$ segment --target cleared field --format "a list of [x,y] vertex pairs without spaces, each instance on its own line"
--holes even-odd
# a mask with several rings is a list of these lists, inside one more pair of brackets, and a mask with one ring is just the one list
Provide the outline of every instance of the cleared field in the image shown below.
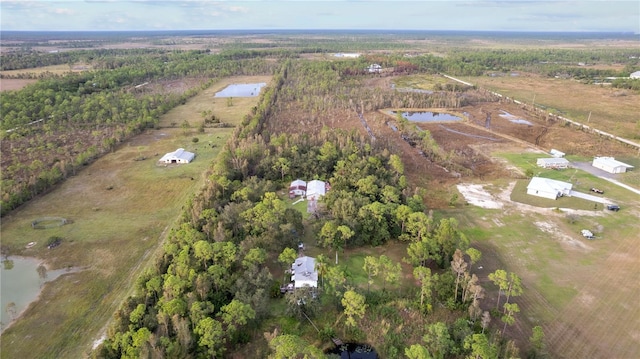
[[45,73],[49,73],[59,75],[70,72],[80,72],[92,69],[92,66],[87,64],[77,63],[79,64],[65,64],[45,66],[34,68],[0,71],[3,76],[14,76],[26,74],[29,74],[37,76]]
[[0,91],[7,91],[18,90],[32,83],[34,83],[38,80],[24,79],[0,79]]
[[[85,268],[80,272],[66,275],[45,285],[39,300],[31,305],[19,320],[2,334],[1,357],[13,358],[79,358],[87,355],[92,345],[132,285],[140,270],[152,257],[152,253],[181,212],[182,207],[189,196],[202,186],[204,179],[202,174],[210,165],[234,128],[207,128],[204,133],[196,133],[196,129],[168,128],[162,125],[188,120],[193,126],[203,119],[199,113],[203,108],[210,109],[225,122],[235,124],[256,103],[258,98],[238,100],[229,109],[212,100],[212,93],[230,83],[246,81],[245,77],[219,82],[162,118],[160,129],[147,131],[121,146],[114,152],[98,160],[45,196],[35,199],[4,218],[1,230],[3,246],[13,255],[33,256],[45,260],[50,269],[63,268],[70,266]],[[159,166],[156,162],[164,153],[175,150],[179,146],[196,153],[196,158],[191,164],[178,166]],[[50,216],[64,217],[73,222],[64,226],[43,230],[31,229],[31,220]],[[55,235],[65,238],[60,246],[51,250],[46,249],[46,239]],[[26,244],[33,241],[38,242],[36,246],[26,250]],[[192,141],[193,137],[199,137],[197,144]]]
[[489,76],[465,78],[473,83],[492,90],[530,105],[534,104],[551,112],[625,138],[634,139],[640,138],[640,95],[632,91],[602,86],[584,84],[574,80],[570,80],[542,77],[532,74],[522,74],[518,76],[488,77]]
[[[639,217],[640,197],[581,171],[554,171],[562,179],[574,178],[580,187],[596,184],[604,189],[607,196],[623,204],[626,211],[614,213],[601,209],[560,211],[553,208],[544,208],[510,201],[508,196],[518,197],[524,189],[498,181],[486,188],[504,204],[503,210],[484,209],[470,206],[463,212],[452,212],[468,230],[468,234],[485,254],[479,264],[484,275],[480,277],[491,290],[484,303],[487,308],[494,307],[498,292],[485,276],[499,267],[514,272],[523,278],[524,295],[515,299],[522,309],[517,325],[507,333],[523,342],[531,335],[530,328],[536,325],[543,327],[549,349],[555,358],[634,358],[638,355],[640,324],[637,320],[640,310],[637,299],[640,292],[636,282],[631,280],[640,269],[640,263],[635,259],[640,253],[637,244],[640,228]],[[591,229],[596,235],[596,240],[587,240],[580,235],[580,229]],[[529,162],[521,159],[520,164]],[[514,158],[521,157],[513,153]]]

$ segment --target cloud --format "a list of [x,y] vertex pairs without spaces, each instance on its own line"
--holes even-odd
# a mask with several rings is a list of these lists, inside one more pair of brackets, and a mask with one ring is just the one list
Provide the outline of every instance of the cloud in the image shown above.
[[56,8],[51,11],[55,14],[62,15],[75,15],[76,13],[74,10],[66,8]]

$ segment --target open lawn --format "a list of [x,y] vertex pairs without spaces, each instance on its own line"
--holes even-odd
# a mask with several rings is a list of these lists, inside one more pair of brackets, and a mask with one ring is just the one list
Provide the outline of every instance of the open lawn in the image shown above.
[[[1,356],[8,358],[79,358],[85,356],[126,294],[130,292],[140,270],[153,258],[152,254],[180,213],[186,199],[204,184],[203,174],[212,163],[234,128],[207,128],[204,133],[196,133],[195,129],[186,134],[184,129],[163,127],[173,122],[187,120],[193,125],[203,120],[199,113],[209,103],[213,112],[225,122],[236,124],[257,101],[257,97],[246,101],[238,99],[231,108],[217,112],[218,105],[212,99],[212,92],[227,85],[218,83],[161,118],[160,129],[149,130],[125,143],[114,152],[99,159],[46,195],[31,201],[3,219],[1,231],[3,247],[11,254],[35,257],[45,260],[50,269],[72,266],[83,268],[80,272],[66,275],[45,285],[39,301],[35,302],[15,324],[2,333]],[[188,165],[158,165],[156,161],[165,153],[179,147],[195,152],[196,159]],[[36,219],[51,216],[67,218],[71,223],[60,227],[43,230],[33,230],[30,223]],[[60,246],[51,250],[46,249],[46,238],[55,235],[65,238]],[[25,249],[26,244],[33,241],[38,242],[33,248]],[[232,83],[247,80],[243,78],[223,80]],[[193,137],[199,137],[198,143],[191,142]]]
[[[525,341],[531,335],[530,328],[536,325],[543,327],[549,351],[556,358],[636,358],[640,344],[640,323],[636,319],[640,314],[637,298],[640,294],[640,289],[632,279],[640,269],[640,263],[636,259],[640,254],[640,248],[637,243],[640,224],[637,220],[640,216],[640,197],[628,191],[579,170],[548,171],[535,168],[543,176],[572,182],[581,191],[587,192],[590,185],[604,189],[606,196],[623,204],[623,211],[613,212],[599,209],[580,210],[580,206],[568,206],[559,203],[555,206],[547,206],[530,199],[513,202],[498,192],[506,190],[500,183],[486,185],[490,192],[503,200],[504,206],[500,211],[470,206],[445,212],[459,219],[472,244],[483,252],[483,257],[474,269],[489,292],[483,303],[484,308],[496,307],[497,289],[486,277],[498,268],[514,272],[523,279],[524,294],[514,299],[521,309],[516,325],[508,330],[507,336]],[[530,168],[537,158],[535,154],[501,154],[497,155],[524,169]],[[512,188],[511,199],[517,200],[529,181],[523,180]],[[587,240],[579,234],[581,229],[590,229],[597,237],[593,240]],[[558,210],[554,207],[571,207],[576,209]]]

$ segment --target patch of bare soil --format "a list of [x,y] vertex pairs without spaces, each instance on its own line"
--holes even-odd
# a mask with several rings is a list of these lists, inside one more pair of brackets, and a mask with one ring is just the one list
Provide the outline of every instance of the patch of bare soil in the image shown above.
[[21,89],[29,84],[37,82],[37,80],[33,79],[0,79],[0,91],[8,91],[17,90]]
[[[566,209],[558,211],[548,208],[542,208],[516,202],[510,201],[510,194],[516,184],[512,181],[508,186],[496,195],[491,194],[489,191],[485,190],[483,184],[462,183],[457,185],[457,189],[468,203],[479,207],[493,209],[504,209],[504,214],[508,214],[514,211],[521,213],[538,213],[553,217],[560,217],[565,216],[569,213],[581,216],[603,216],[602,212],[580,210]],[[576,248],[588,251],[592,248],[570,235],[563,232],[563,229],[554,224],[552,221],[538,221],[534,223],[541,231],[549,234],[558,241],[572,248]],[[499,216],[496,220],[496,225],[501,226]]]

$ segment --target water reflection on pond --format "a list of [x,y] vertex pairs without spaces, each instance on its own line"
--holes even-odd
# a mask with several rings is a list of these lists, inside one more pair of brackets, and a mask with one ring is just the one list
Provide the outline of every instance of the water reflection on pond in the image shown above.
[[520,124],[531,125],[529,126],[533,125],[531,122],[511,114],[501,109],[501,113],[500,112],[499,116],[508,120],[513,123]]
[[0,332],[4,330],[10,322],[20,314],[32,302],[36,300],[45,282],[53,281],[61,275],[67,273],[77,272],[78,268],[51,270],[46,270],[41,260],[35,258],[11,256],[7,259],[3,259],[0,268],[0,303],[2,303]]
[[355,343],[346,343],[326,352],[328,358],[355,359],[378,359],[378,355],[374,348],[367,344]]
[[228,86],[224,89],[216,93],[214,97],[254,97],[258,96],[262,87],[266,86],[266,83],[251,83],[249,84],[233,84]]
[[[412,112],[402,112],[402,117],[410,121],[417,122],[431,122],[454,121],[461,121],[462,117],[446,113],[435,112],[425,111],[416,111]],[[395,115],[398,113],[394,110],[391,114]]]

